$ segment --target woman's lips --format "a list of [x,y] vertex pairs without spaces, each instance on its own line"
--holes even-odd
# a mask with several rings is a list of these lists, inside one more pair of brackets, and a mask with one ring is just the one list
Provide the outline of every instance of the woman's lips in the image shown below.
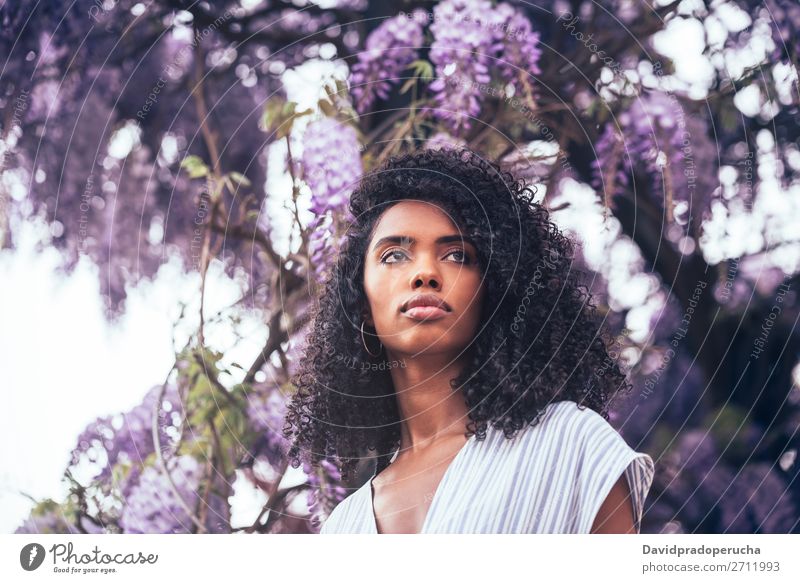
[[416,306],[409,309],[402,313],[408,317],[415,320],[434,320],[444,317],[449,313],[445,310],[436,306]]

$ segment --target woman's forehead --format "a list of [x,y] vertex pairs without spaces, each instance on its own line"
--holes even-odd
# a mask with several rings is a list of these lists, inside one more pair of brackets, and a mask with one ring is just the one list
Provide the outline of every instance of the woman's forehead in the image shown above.
[[414,200],[408,200],[396,203],[384,211],[378,220],[374,233],[376,235],[380,232],[402,228],[409,230],[426,231],[446,229],[458,232],[456,217],[440,205],[433,202]]

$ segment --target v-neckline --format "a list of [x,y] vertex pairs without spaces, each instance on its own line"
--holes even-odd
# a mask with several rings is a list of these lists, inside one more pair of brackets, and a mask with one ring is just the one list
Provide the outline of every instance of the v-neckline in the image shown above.
[[[438,498],[441,487],[450,472],[457,462],[462,456],[474,439],[475,434],[471,434],[449,463],[436,487],[431,503],[428,508],[421,528],[418,534],[424,534]],[[374,498],[373,481],[377,474],[375,472],[367,484],[367,488],[369,499],[370,516],[373,530],[375,534],[379,534],[374,504]],[[399,448],[395,452],[399,452]]]

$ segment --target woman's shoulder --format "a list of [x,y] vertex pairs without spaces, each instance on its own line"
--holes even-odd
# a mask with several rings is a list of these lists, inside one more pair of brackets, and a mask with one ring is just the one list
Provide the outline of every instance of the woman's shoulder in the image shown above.
[[593,435],[598,431],[607,433],[611,432],[618,433],[603,416],[593,409],[572,400],[563,400],[549,403],[545,409],[543,419],[547,419],[552,427],[573,424],[580,435]]
[[[557,452],[563,463],[569,461],[578,466],[595,467],[599,464],[610,464],[617,466],[635,460],[642,464],[642,468],[645,473],[650,474],[654,464],[648,455],[637,451],[629,445],[621,433],[598,412],[571,400],[563,400],[548,404],[544,409],[539,421],[524,428],[523,435],[519,440],[523,443],[536,443],[538,447]],[[523,449],[532,449],[523,445]]]
[[577,517],[577,532],[588,532],[600,506],[621,475],[626,477],[632,500],[635,524],[638,533],[646,497],[653,482],[655,470],[654,460],[646,453],[637,451],[629,445],[619,431],[597,412],[589,408],[579,408],[575,401],[562,401],[554,405],[552,419],[556,420],[553,426],[555,433],[570,436],[559,441],[559,450],[565,454],[559,459],[571,461],[579,510]]
[[561,400],[548,403],[542,410],[538,422],[527,425],[524,429],[525,435],[531,435],[541,432],[558,434],[560,438],[574,444],[576,443],[576,438],[585,438],[598,432],[616,431],[601,415],[592,409],[573,400]]
[[564,400],[551,403],[546,407],[540,422],[544,431],[558,434],[556,439],[561,447],[571,447],[589,451],[600,451],[612,448],[633,451],[618,430],[598,412],[588,407],[571,400]]

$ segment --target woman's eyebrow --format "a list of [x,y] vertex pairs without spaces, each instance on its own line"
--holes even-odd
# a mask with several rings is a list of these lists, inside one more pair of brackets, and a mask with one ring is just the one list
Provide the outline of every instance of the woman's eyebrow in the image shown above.
[[[383,237],[377,241],[373,247],[373,251],[385,244],[390,243],[411,246],[417,241],[412,237],[401,235],[392,235],[390,236]],[[474,247],[477,247],[471,238],[456,234],[454,235],[447,235],[437,238],[435,242],[438,245],[454,242],[464,242],[468,243]]]

